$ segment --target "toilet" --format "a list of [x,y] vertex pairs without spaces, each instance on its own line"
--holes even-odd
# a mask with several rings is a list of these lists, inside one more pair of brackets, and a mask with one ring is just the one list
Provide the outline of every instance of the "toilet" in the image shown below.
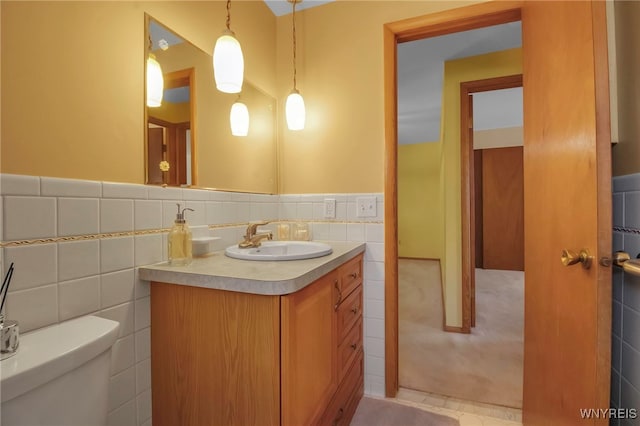
[[18,352],[11,357],[0,361],[0,386],[1,406],[0,413],[2,426],[26,425],[67,426],[106,426],[110,369],[111,348],[116,340],[119,326],[118,322],[93,316],[85,316],[21,335]]

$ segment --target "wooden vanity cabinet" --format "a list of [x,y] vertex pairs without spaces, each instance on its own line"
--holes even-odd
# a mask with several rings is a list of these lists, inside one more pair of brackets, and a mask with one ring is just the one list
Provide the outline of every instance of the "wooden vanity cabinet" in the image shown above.
[[348,424],[363,393],[362,304],[362,254],[351,260],[297,292],[281,296],[268,296],[154,282],[151,286],[152,407],[154,426],[270,425],[296,426]]

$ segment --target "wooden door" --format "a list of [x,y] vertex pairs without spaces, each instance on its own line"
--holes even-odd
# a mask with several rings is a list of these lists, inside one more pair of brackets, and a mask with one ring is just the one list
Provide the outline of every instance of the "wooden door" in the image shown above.
[[[482,228],[482,250],[483,268],[487,269],[510,270],[524,271],[524,233],[523,170],[523,147],[511,147],[487,149],[482,150]],[[476,203],[478,196],[476,192]]]
[[159,167],[160,162],[163,160],[164,146],[164,128],[160,127],[148,127],[147,162],[148,173],[147,171],[148,181],[145,183],[152,184],[163,184],[163,174]]
[[[611,316],[611,269],[601,267],[597,260],[611,252],[611,181],[609,107],[605,3],[597,1],[524,2],[522,8],[524,59],[524,175],[525,211],[525,335],[523,420],[525,425],[559,425],[608,424],[608,419],[581,421],[580,408],[609,408]],[[579,264],[565,268],[559,259],[564,248],[575,250],[588,249],[595,260],[589,270]]]
[[[385,339],[386,386],[387,396],[394,397],[398,388],[397,244],[397,100],[396,43],[521,20],[523,29],[524,78],[525,296],[525,340],[523,418],[525,426],[608,424],[606,419],[581,421],[580,408],[609,408],[611,317],[611,270],[598,265],[597,258],[611,254],[611,180],[608,75],[605,8],[604,2],[595,1],[545,1],[492,1],[386,24],[384,30],[386,175],[385,182]],[[596,262],[587,270],[578,265],[563,267],[559,257],[563,248],[589,248]]]
[[281,298],[281,362],[284,367],[282,371],[281,388],[282,426],[316,425],[335,392],[338,384],[337,343],[337,323],[335,309],[337,305],[338,272],[334,271],[299,291]]

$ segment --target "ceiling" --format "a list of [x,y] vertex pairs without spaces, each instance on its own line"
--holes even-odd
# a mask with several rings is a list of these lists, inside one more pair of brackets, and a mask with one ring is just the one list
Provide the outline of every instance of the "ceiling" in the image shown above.
[[[521,26],[520,21],[506,24],[409,42],[398,44],[398,139],[400,144],[405,144],[440,141],[440,128],[443,78],[445,61],[483,54],[521,46]],[[474,128],[481,129],[512,127],[517,120],[512,113],[518,106],[513,103],[518,101],[517,90],[491,96],[484,96],[479,105],[474,100]],[[481,118],[475,116],[476,108]],[[520,91],[520,110],[522,104]]]
[[[267,5],[276,16],[282,16],[292,12],[292,4],[285,0],[264,0]],[[307,9],[313,7],[320,6],[331,2],[335,0],[304,0],[296,5],[296,10],[302,10]]]

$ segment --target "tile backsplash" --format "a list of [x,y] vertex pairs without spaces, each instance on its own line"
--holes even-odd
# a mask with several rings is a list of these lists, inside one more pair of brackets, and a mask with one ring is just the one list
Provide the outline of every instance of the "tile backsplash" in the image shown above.
[[[612,331],[611,372],[611,405],[615,408],[640,408],[640,277],[630,275],[615,267],[613,271],[613,308]],[[640,173],[613,178],[613,250],[624,250],[634,258],[640,255]],[[613,418],[611,425],[620,425],[631,424]]]
[[[119,321],[121,325],[117,343],[113,346],[109,400],[109,425],[151,425],[150,314],[149,284],[138,279],[137,267],[166,260],[166,231],[174,221],[177,201],[196,211],[187,218],[191,226],[210,226],[212,235],[221,237],[220,248],[237,242],[245,230],[245,223],[252,220],[296,220],[309,222],[313,239],[366,242],[364,286],[365,376],[365,393],[384,396],[384,239],[382,194],[327,194],[267,195],[186,189],[32,176],[1,174],[0,179],[0,213],[2,217],[0,257],[2,273],[12,261],[16,267],[7,301],[7,316],[20,322],[21,331],[25,332],[83,315],[94,314]],[[356,196],[376,196],[377,217],[356,218]],[[323,202],[325,198],[336,199],[336,219],[324,220]]]

